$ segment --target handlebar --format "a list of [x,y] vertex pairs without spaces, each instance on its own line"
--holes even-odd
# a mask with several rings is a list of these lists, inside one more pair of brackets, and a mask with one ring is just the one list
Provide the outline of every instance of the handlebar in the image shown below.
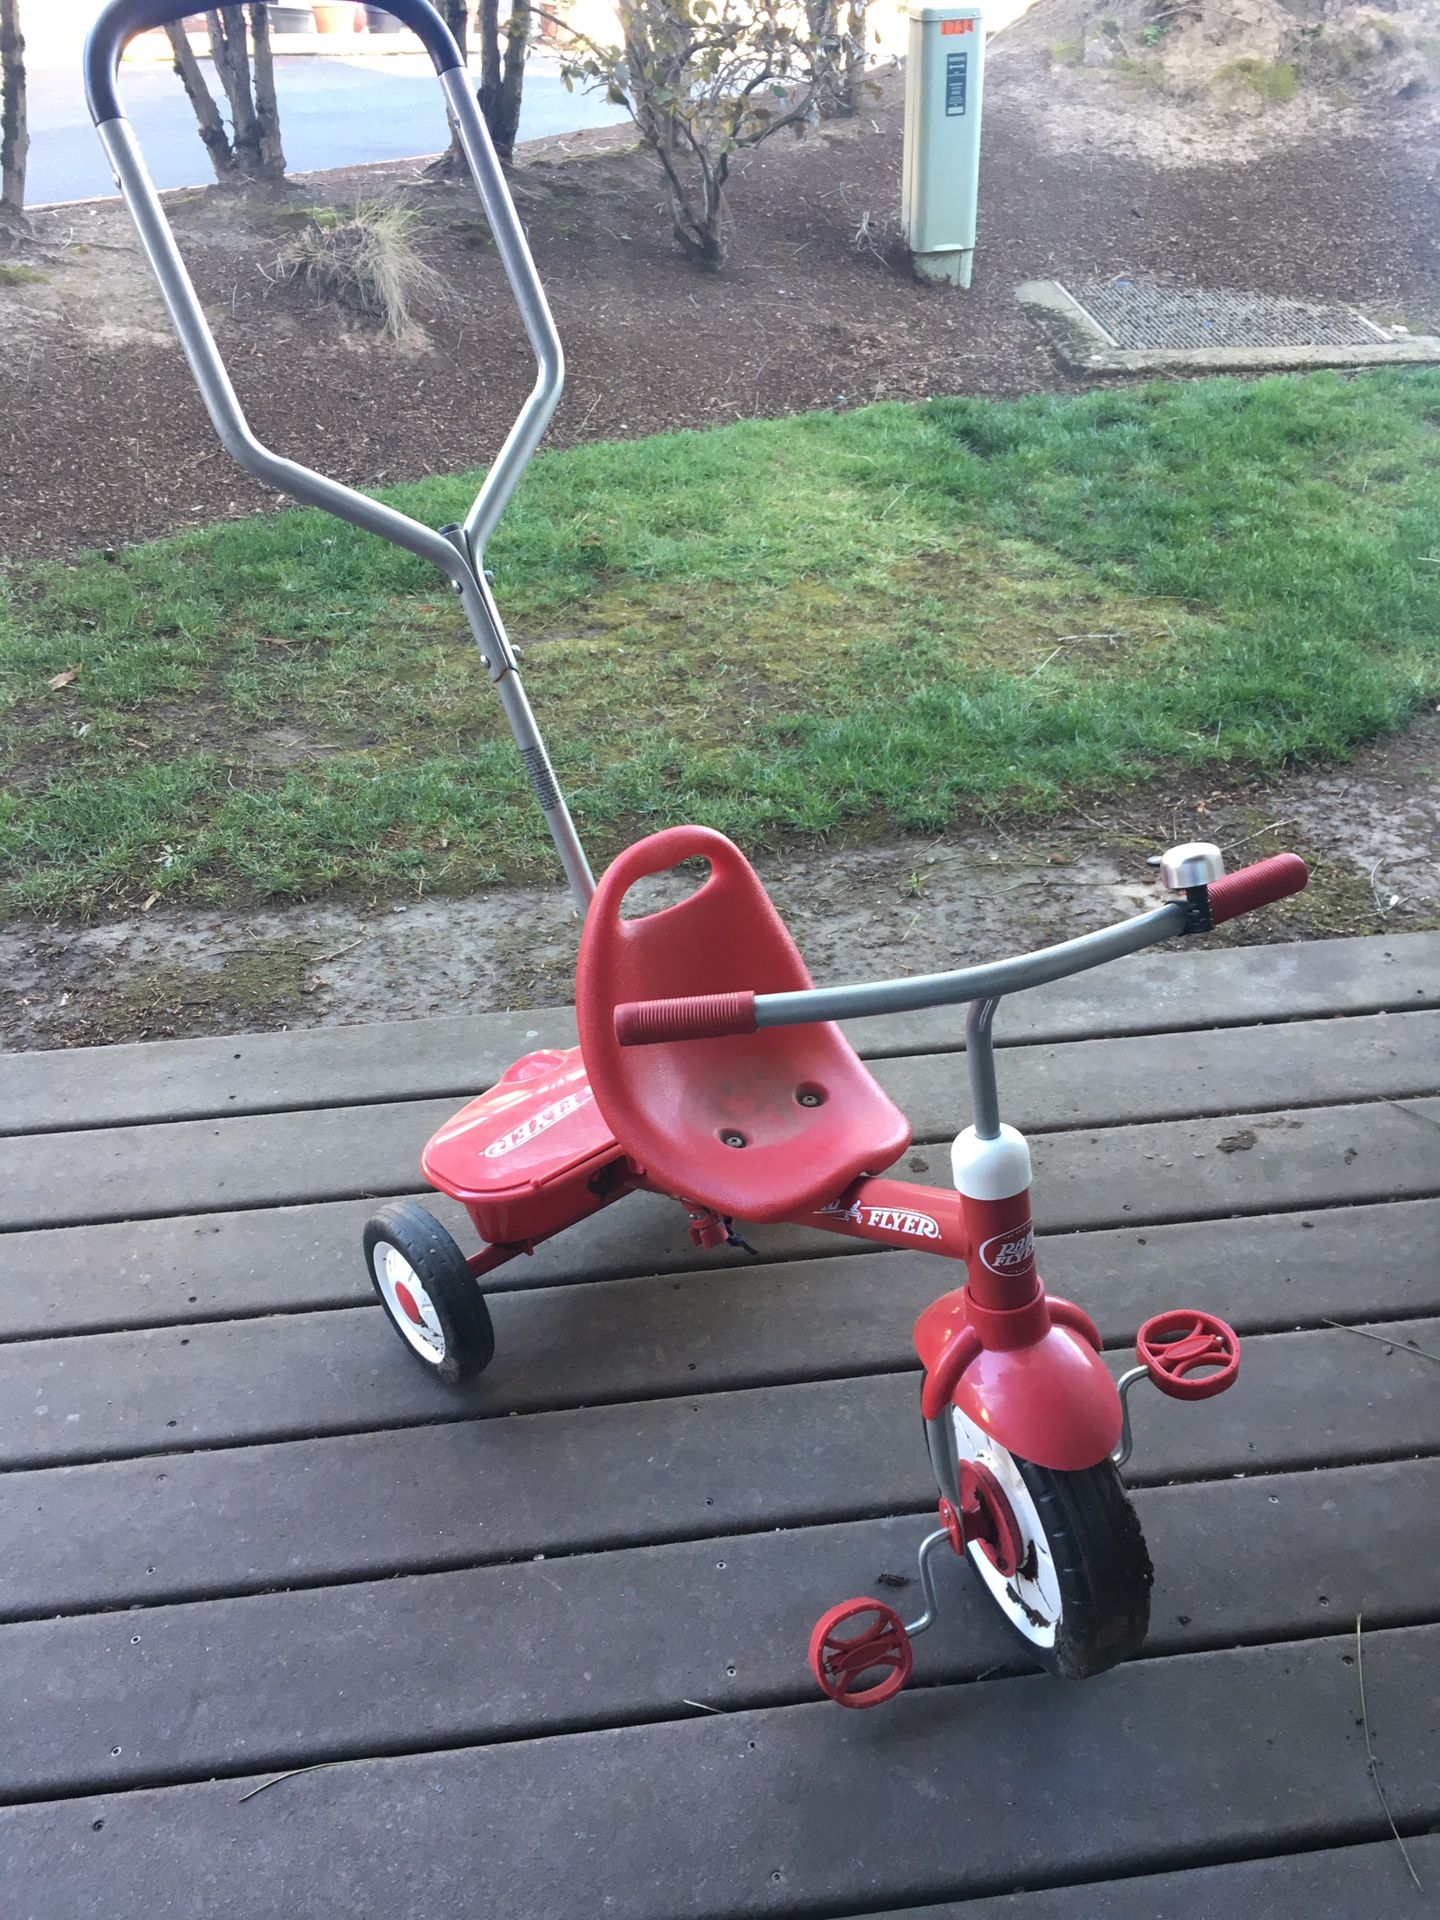
[[[178,23],[197,11],[192,0],[111,0],[95,23],[85,48],[85,80],[88,105],[96,124],[123,116],[116,82],[118,66],[128,42],[142,32]],[[457,45],[442,17],[426,0],[386,0],[386,10],[417,34],[430,55],[438,75],[464,65]]]
[[[907,980],[769,994],[742,991],[622,1003],[614,1008],[614,1032],[623,1047],[749,1034],[765,1027],[854,1018],[992,998],[1068,976],[1197,929],[1192,904],[1174,901],[1124,922],[1024,956],[957,971]],[[1210,924],[1219,924],[1303,890],[1309,878],[1304,860],[1285,852],[1257,862],[1196,891],[1208,893]]]

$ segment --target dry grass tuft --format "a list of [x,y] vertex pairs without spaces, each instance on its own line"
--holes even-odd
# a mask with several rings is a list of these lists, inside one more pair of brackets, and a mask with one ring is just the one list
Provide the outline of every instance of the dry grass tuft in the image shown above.
[[343,215],[332,209],[318,209],[276,260],[277,277],[380,321],[386,333],[397,339],[405,333],[416,305],[443,306],[451,293],[447,282],[423,256],[417,243],[417,230],[422,224],[419,213],[398,199],[358,202],[352,214]]

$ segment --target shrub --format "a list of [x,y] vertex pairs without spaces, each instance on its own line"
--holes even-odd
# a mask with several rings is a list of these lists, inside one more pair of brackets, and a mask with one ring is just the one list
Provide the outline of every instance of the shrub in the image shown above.
[[441,304],[450,296],[447,282],[424,258],[415,239],[420,216],[400,200],[358,202],[352,214],[342,215],[330,209],[313,210],[305,227],[283,251],[277,262],[278,277],[380,321],[386,333],[398,339],[405,331],[418,303]]

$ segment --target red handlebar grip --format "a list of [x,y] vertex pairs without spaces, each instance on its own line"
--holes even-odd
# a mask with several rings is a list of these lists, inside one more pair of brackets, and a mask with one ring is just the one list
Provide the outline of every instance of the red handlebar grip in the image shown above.
[[648,1045],[666,1041],[712,1038],[752,1033],[756,1031],[754,991],[747,991],[622,1003],[614,1009],[614,1030],[620,1046]]
[[1307,886],[1309,875],[1304,860],[1292,853],[1281,853],[1231,873],[1209,886],[1208,893],[1212,921],[1217,925],[1250,911],[1297,893]]

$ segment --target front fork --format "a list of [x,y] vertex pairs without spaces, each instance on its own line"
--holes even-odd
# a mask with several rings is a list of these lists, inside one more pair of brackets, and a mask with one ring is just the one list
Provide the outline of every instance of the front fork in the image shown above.
[[924,1611],[907,1623],[885,1602],[865,1598],[846,1602],[824,1614],[810,1636],[809,1665],[823,1692],[845,1707],[867,1707],[892,1698],[910,1677],[913,1638],[935,1623],[939,1604],[932,1563],[940,1550],[983,1553],[1003,1579],[1014,1579],[1031,1551],[1000,1481],[981,1460],[960,1457],[951,1408],[959,1409],[1004,1450],[1057,1471],[1084,1470],[1109,1459],[1119,1468],[1132,1453],[1129,1394],[1145,1378],[1171,1398],[1199,1400],[1226,1390],[1239,1372],[1239,1342],[1231,1327],[1214,1316],[1185,1308],[1151,1317],[1136,1335],[1137,1365],[1115,1382],[1101,1360],[1099,1331],[1080,1309],[1047,1295],[1036,1270],[1030,1206],[1030,1158],[1023,1136],[1000,1122],[991,1032],[997,1001],[973,1003],[967,1018],[967,1051],[974,1121],[953,1143],[952,1166],[960,1203],[955,1238],[962,1239],[968,1284],[927,1307],[916,1326],[916,1344],[925,1372],[921,1403],[932,1467],[940,1493],[940,1527],[924,1537],[917,1556]]

